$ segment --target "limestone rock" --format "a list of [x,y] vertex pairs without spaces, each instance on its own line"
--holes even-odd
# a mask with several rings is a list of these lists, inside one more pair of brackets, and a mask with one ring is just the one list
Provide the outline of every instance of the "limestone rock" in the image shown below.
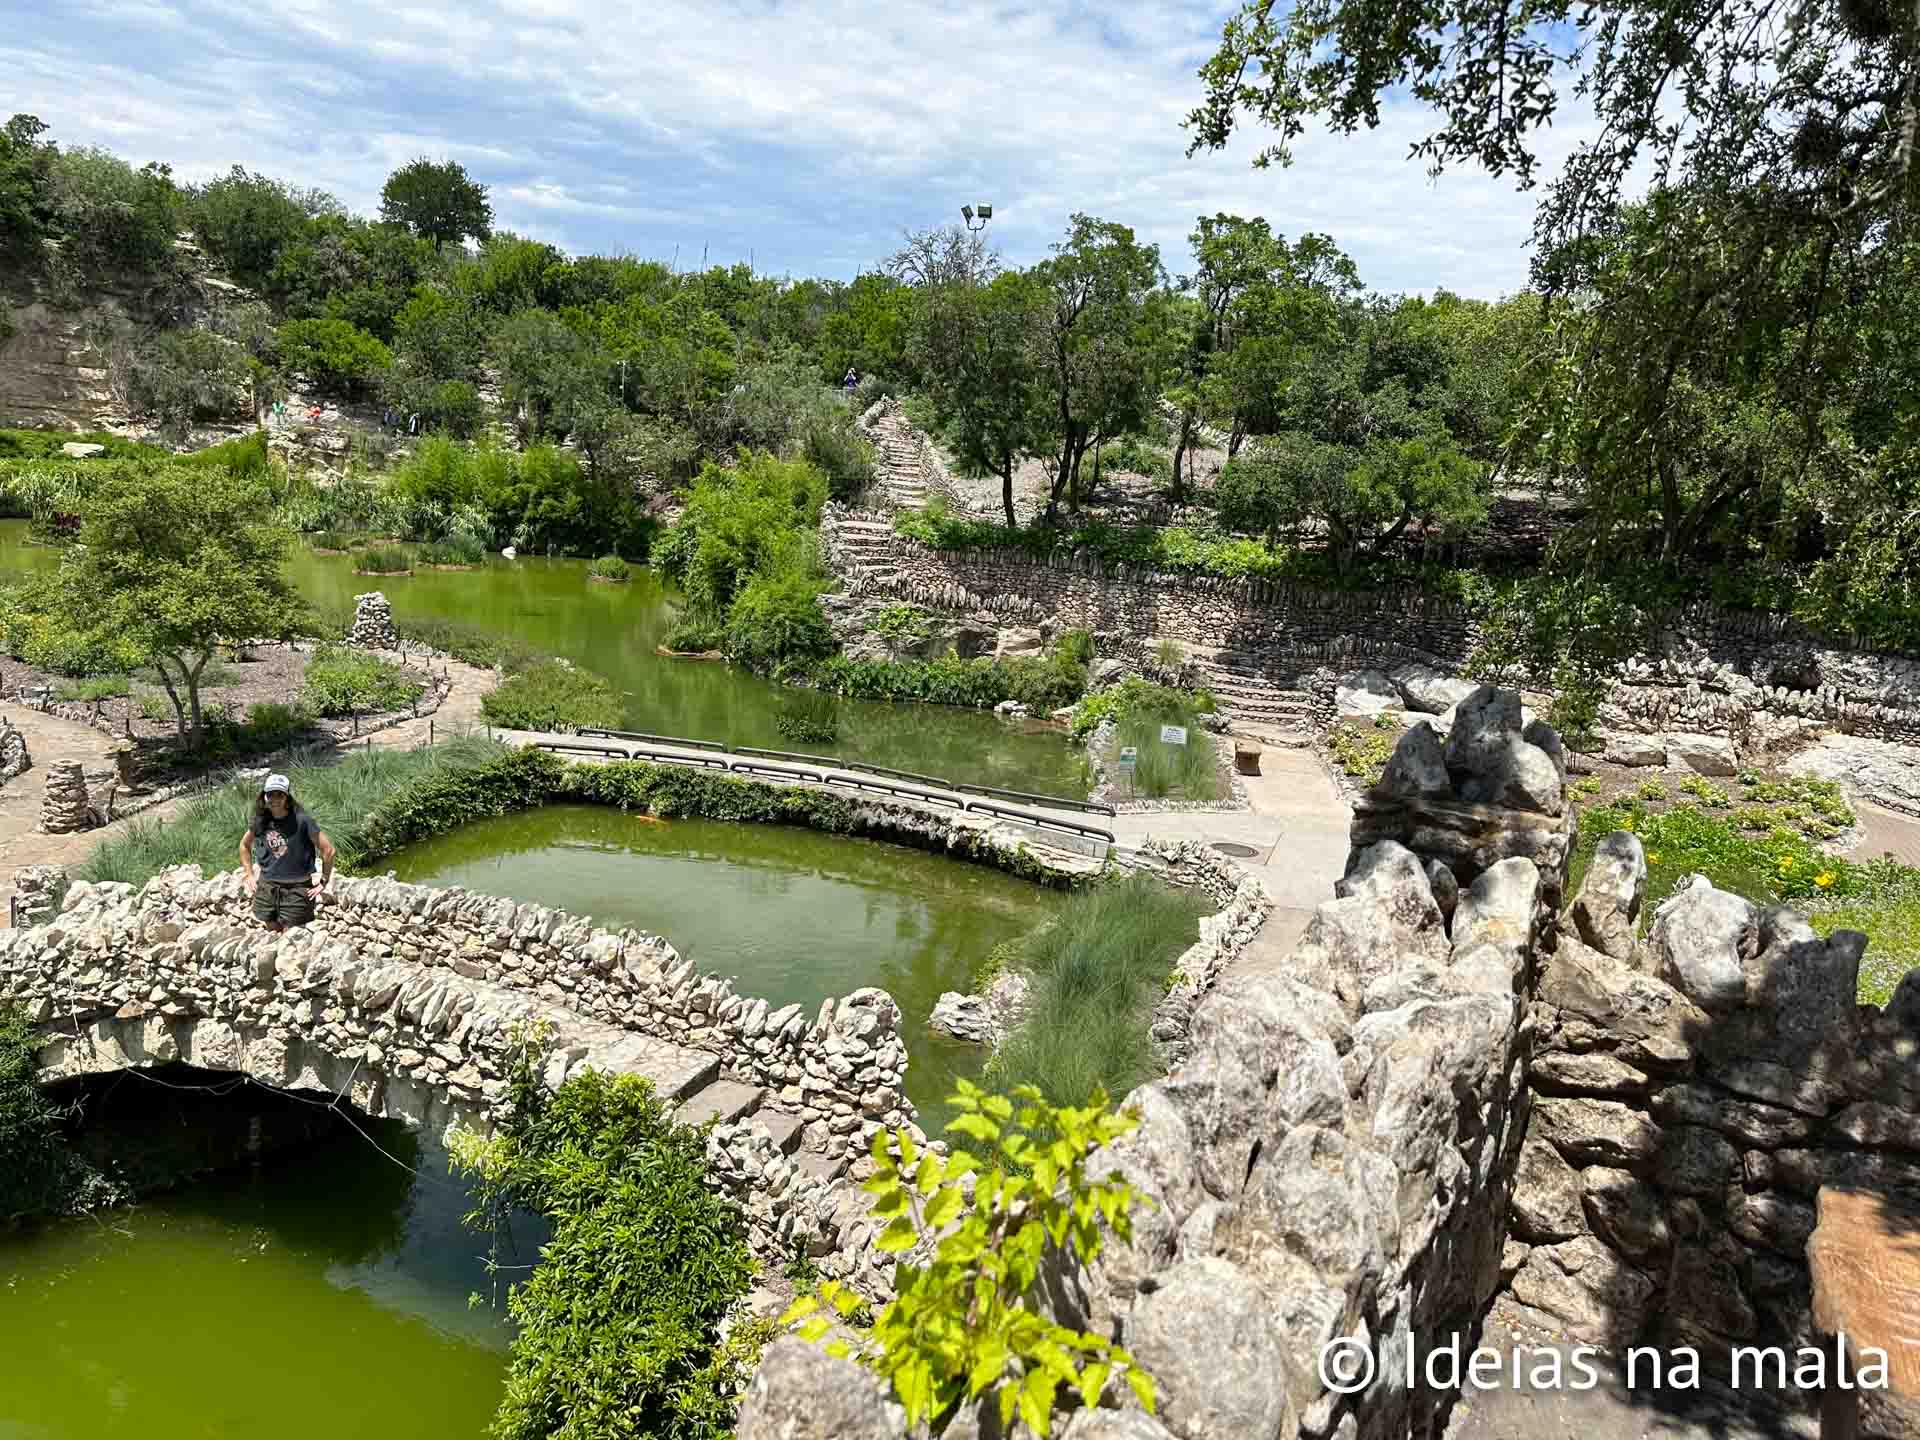
[[1452,789],[1441,739],[1430,722],[1423,720],[1403,734],[1371,794],[1385,801],[1451,798]]
[[1667,1250],[1671,1237],[1658,1192],[1640,1177],[1625,1170],[1595,1165],[1581,1172],[1581,1202],[1592,1231],[1613,1248],[1637,1263],[1652,1265]]
[[0,717],[0,785],[31,768],[31,760],[25,736],[4,717]]
[[1430,859],[1425,867],[1432,895],[1442,915],[1450,921],[1455,911],[1460,893],[1459,883],[1452,869],[1439,859]]
[[1556,1245],[1535,1246],[1511,1284],[1514,1298],[1528,1307],[1559,1319],[1573,1339],[1595,1344],[1619,1344],[1637,1335],[1655,1284],[1591,1237],[1584,1236]]
[[1688,733],[1676,733],[1665,736],[1665,747],[1672,757],[1697,773],[1706,776],[1731,776],[1737,774],[1739,767],[1738,752],[1733,742],[1725,737]]
[[1447,953],[1445,922],[1422,864],[1412,852],[1392,841],[1384,841],[1351,854],[1348,873],[1335,885],[1335,896],[1342,899],[1359,897],[1374,901],[1385,914],[1401,949],[1439,959]]
[[962,1040],[980,1044],[991,1043],[992,1032],[987,1004],[982,997],[949,991],[942,994],[931,1012],[928,1022],[929,1029]]
[[1529,1140],[1522,1148],[1512,1199],[1514,1225],[1518,1234],[1529,1240],[1550,1242],[1568,1239],[1585,1232],[1579,1175],[1551,1145],[1539,1140]]
[[1124,1326],[1125,1345],[1156,1382],[1156,1407],[1167,1428],[1183,1440],[1277,1440],[1296,1431],[1284,1376],[1293,1363],[1258,1285],[1222,1258],[1207,1258],[1181,1264],[1155,1278],[1153,1288],[1136,1296]]
[[1062,1433],[1063,1440],[1176,1440],[1175,1436],[1157,1419],[1138,1410],[1084,1409],[1076,1412]]
[[74,459],[84,459],[96,457],[106,453],[106,445],[84,442],[66,442],[61,447],[62,456]]
[[1683,1066],[1711,1027],[1708,1015],[1670,984],[1632,969],[1571,937],[1563,936],[1539,980],[1538,999],[1559,1012],[1562,1024],[1605,1035],[1617,1045],[1616,1054],[1643,1070]]
[[1463,955],[1478,945],[1491,944],[1501,952],[1515,975],[1521,971],[1531,948],[1536,910],[1540,896],[1539,870],[1530,860],[1512,856],[1485,870],[1460,897],[1450,926],[1454,953]]
[[1669,754],[1664,744],[1656,737],[1631,734],[1609,734],[1604,737],[1601,758],[1609,763],[1630,767],[1666,766]]
[[734,1431],[737,1440],[900,1440],[906,1429],[905,1411],[891,1399],[887,1386],[870,1371],[848,1360],[835,1358],[820,1347],[793,1337],[782,1337],[767,1348],[740,1405]]
[[1632,959],[1647,875],[1644,849],[1638,836],[1626,831],[1614,831],[1601,838],[1572,905],[1572,920],[1583,942],[1618,961]]
[[1659,975],[1709,1013],[1722,1013],[1745,1004],[1747,996],[1746,968],[1761,949],[1757,909],[1747,899],[1715,889],[1704,875],[1695,875],[1657,908],[1648,941]]
[[1392,673],[1392,680],[1408,709],[1426,714],[1441,714],[1468,697],[1478,688],[1476,682],[1451,676],[1421,663],[1397,667]]
[[993,654],[996,659],[1037,654],[1044,650],[1045,643],[1039,629],[1033,627],[1011,626],[1003,629],[998,633]]
[[1344,716],[1372,716],[1398,708],[1401,703],[1401,694],[1387,674],[1377,670],[1363,670],[1343,676],[1337,681],[1335,689],[1335,707],[1338,714]]
[[1583,1165],[1594,1164],[1621,1168],[1650,1157],[1659,1145],[1660,1131],[1642,1112],[1626,1104],[1578,1097],[1540,1097],[1534,1102],[1531,1134],[1553,1142],[1567,1160]]

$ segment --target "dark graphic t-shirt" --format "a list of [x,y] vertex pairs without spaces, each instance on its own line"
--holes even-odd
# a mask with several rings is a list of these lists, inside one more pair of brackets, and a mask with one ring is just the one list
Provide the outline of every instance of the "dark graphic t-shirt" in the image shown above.
[[305,811],[282,819],[268,819],[264,831],[255,834],[254,859],[263,879],[280,882],[308,881],[313,873],[317,851],[317,828]]

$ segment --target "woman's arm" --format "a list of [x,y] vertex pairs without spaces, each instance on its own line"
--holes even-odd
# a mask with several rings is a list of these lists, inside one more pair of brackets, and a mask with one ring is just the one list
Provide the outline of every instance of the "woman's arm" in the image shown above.
[[315,844],[322,860],[322,877],[316,890],[325,888],[333,878],[336,854],[335,847],[325,833],[316,827],[315,832]]
[[250,827],[245,833],[240,843],[240,852],[241,870],[247,884],[251,886],[257,883],[253,868],[253,846],[254,836]]

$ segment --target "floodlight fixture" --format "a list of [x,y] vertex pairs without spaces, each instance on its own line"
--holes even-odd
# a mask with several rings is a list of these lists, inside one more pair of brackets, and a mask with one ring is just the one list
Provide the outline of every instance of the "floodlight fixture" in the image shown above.
[[961,210],[968,231],[975,232],[981,230],[992,217],[993,209],[992,204],[982,203],[976,207],[972,205],[962,205]]

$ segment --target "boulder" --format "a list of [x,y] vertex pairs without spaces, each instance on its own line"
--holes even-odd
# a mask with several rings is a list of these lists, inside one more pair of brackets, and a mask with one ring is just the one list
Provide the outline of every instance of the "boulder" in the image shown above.
[[1125,1321],[1125,1347],[1155,1380],[1157,1415],[1180,1440],[1274,1440],[1295,1435],[1296,1425],[1284,1377],[1292,1362],[1261,1288],[1231,1263],[1212,1257],[1183,1263],[1154,1278],[1153,1287],[1137,1296]]
[[1408,709],[1426,714],[1442,714],[1473,693],[1478,687],[1475,681],[1449,676],[1425,664],[1412,664],[1396,668],[1392,673],[1392,680]]
[[1511,1204],[1515,1232],[1533,1243],[1561,1241],[1585,1233],[1580,1176],[1549,1143],[1532,1138],[1522,1147]]
[[1747,1003],[1747,965],[1760,954],[1759,912],[1753,904],[1742,897],[1715,889],[1704,875],[1695,875],[1657,908],[1648,940],[1657,974],[1709,1013],[1723,1013]]
[[1616,733],[1603,736],[1601,758],[1609,763],[1630,767],[1665,766],[1669,755],[1665,746],[1657,737]]
[[996,639],[994,658],[998,659],[1021,655],[1036,655],[1045,648],[1045,642],[1038,627],[1010,626],[1000,630]]
[[1176,1440],[1173,1434],[1155,1418],[1137,1410],[1084,1409],[1075,1413],[1063,1433],[1063,1440]]
[[74,459],[84,459],[96,457],[105,454],[107,447],[101,444],[84,442],[66,442],[61,447],[62,456]]
[[929,1029],[961,1040],[982,1044],[990,1043],[992,1035],[988,1004],[983,997],[948,991],[942,994],[931,1012],[928,1022]]
[[832,1357],[823,1348],[794,1337],[782,1337],[768,1347],[740,1405],[734,1429],[735,1440],[901,1440],[906,1428],[905,1411],[891,1399],[889,1388],[870,1371],[849,1360]]
[[1712,735],[1677,733],[1665,736],[1665,747],[1673,758],[1702,776],[1733,776],[1739,769],[1737,749],[1731,739]]
[[1478,945],[1491,944],[1503,955],[1512,976],[1522,972],[1529,952],[1540,895],[1540,873],[1532,861],[1516,856],[1502,860],[1482,873],[1458,898],[1450,929],[1453,954],[1464,955]]
[[1614,831],[1601,838],[1572,906],[1572,919],[1582,941],[1614,959],[1628,960],[1633,954],[1647,874],[1644,849],[1638,836],[1626,831]]
[[1091,667],[1089,679],[1089,690],[1097,690],[1107,688],[1118,683],[1126,674],[1126,663],[1117,659],[1108,658],[1096,660]]
[[1402,703],[1401,693],[1385,673],[1377,670],[1362,670],[1341,677],[1336,683],[1335,696],[1336,712],[1341,715],[1371,716],[1399,708]]
[[1404,949],[1443,960],[1447,951],[1444,919],[1420,859],[1398,842],[1384,841],[1352,853],[1347,874],[1334,885],[1337,899],[1363,897],[1379,904],[1390,922],[1396,942]]
[[1452,788],[1441,739],[1430,722],[1422,720],[1402,735],[1372,792],[1375,797],[1388,802],[1451,798]]

